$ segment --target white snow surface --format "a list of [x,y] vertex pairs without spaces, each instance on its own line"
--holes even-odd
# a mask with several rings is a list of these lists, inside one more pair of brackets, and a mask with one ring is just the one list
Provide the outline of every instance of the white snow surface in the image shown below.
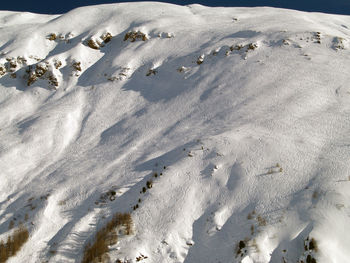
[[[251,8],[211,8],[199,5],[180,6],[154,2],[140,2],[82,7],[61,15],[45,15],[0,11],[0,69],[6,70],[0,80],[0,237],[4,242],[11,231],[8,227],[11,220],[20,221],[30,230],[29,240],[9,262],[81,262],[84,246],[115,212],[131,212],[134,223],[134,234],[123,238],[108,252],[112,262],[121,259],[134,263],[140,254],[148,256],[140,262],[180,263],[279,262],[303,262],[309,254],[321,263],[347,263],[350,257],[350,45],[350,17],[263,7]],[[48,71],[28,87],[28,76],[36,65]],[[123,41],[129,31],[143,33],[147,40]],[[100,195],[115,189],[117,198],[113,201],[100,202]],[[306,238],[317,240],[317,249],[305,251],[304,245]],[[139,192],[152,177],[154,186],[145,193]],[[107,43],[102,43],[100,36],[108,32],[114,37]],[[90,48],[86,42],[91,39],[100,43],[100,49]],[[54,76],[59,85],[49,85],[49,76]],[[241,240],[246,246],[237,254]],[[140,197],[139,209],[132,210]],[[49,41],[50,34],[56,34],[56,39]],[[80,62],[81,71],[72,65]]]

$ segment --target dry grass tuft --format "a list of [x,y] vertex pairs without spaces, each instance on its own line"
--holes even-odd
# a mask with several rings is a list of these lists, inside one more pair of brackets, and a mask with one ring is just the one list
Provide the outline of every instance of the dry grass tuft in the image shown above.
[[93,242],[85,246],[83,259],[81,263],[102,262],[108,262],[109,258],[107,254],[109,250],[108,247],[117,243],[118,239],[118,235],[116,229],[121,227],[123,230],[125,235],[129,235],[133,233],[133,224],[132,219],[130,213],[116,213],[110,221],[101,229],[97,232],[93,241]]
[[28,240],[29,236],[29,232],[28,231],[25,227],[21,226],[17,229],[16,229],[12,235],[8,237],[6,242],[5,244],[2,240],[0,243],[0,263],[6,262],[8,258],[12,257],[12,256],[16,255],[16,254],[27,240]]

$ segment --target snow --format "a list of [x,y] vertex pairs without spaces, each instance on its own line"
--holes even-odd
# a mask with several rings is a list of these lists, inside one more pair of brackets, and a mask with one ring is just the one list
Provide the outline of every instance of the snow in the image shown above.
[[[133,262],[141,255],[147,256],[141,262],[243,262],[296,262],[312,255],[319,262],[343,263],[350,257],[348,232],[350,220],[349,168],[350,88],[350,17],[264,7],[248,8],[211,8],[198,5],[181,6],[152,2],[140,2],[82,7],[61,15],[43,15],[0,11],[0,63],[6,72],[0,79],[0,239],[5,241],[10,232],[8,226],[11,220],[22,221],[30,232],[30,239],[10,262],[80,262],[84,246],[114,212],[131,212],[136,231],[132,236],[124,237],[109,252],[110,260],[129,259]],[[115,189],[117,198],[113,201],[99,202],[100,195]],[[308,237],[316,239],[318,251],[305,250],[304,245]],[[145,193],[139,193],[156,172],[163,175],[153,179],[153,187]],[[96,50],[88,46],[89,39],[99,43]],[[130,32],[136,37],[124,41],[125,35]],[[109,41],[103,40],[108,32],[114,37]],[[28,76],[35,76],[35,80],[28,86]],[[237,254],[241,240],[246,246]],[[132,210],[140,197],[139,209]]]

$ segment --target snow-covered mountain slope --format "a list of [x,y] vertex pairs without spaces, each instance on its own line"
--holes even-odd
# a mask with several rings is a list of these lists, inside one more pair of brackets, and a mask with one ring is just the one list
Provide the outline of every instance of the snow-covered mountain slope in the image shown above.
[[9,258],[8,262],[81,262],[84,247],[115,212],[130,212],[134,223],[134,235],[122,237],[109,251],[110,262],[166,262],[173,263],[222,262],[307,262],[346,263],[350,257],[350,159],[350,17],[270,8],[208,8],[200,5],[180,6],[161,3],[144,2],[94,6],[75,9],[66,14],[53,16],[0,11],[0,240],[5,240],[13,231],[8,225],[18,226],[20,221],[30,231],[29,239],[15,256]]

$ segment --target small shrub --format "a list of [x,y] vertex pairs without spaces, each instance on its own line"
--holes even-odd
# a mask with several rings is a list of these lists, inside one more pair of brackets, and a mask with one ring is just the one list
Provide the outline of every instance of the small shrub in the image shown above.
[[198,57],[197,62],[196,60],[197,65],[201,65],[204,61],[204,55],[202,55]]
[[144,188],[143,186],[142,191],[144,194],[147,190],[147,188],[145,187]]
[[109,199],[110,201],[114,201],[116,198],[116,191],[114,190],[109,190],[109,191],[102,194],[101,193],[100,200],[98,200],[102,203],[104,203]]
[[146,185],[148,189],[152,188],[153,184],[153,182],[154,181],[150,180],[146,182]]
[[55,33],[52,33],[48,35],[47,39],[51,41],[52,41],[56,40],[57,36]]
[[239,249],[242,249],[246,247],[244,246],[246,246],[244,241],[240,241],[239,244]]
[[232,46],[230,47],[230,51],[239,50],[241,50],[243,47],[244,46],[240,44],[238,45]]
[[[303,257],[304,259],[306,255],[306,263],[317,263],[317,262],[313,255],[313,252],[317,252],[318,251],[317,244],[316,240],[313,238],[309,239],[309,237],[307,237],[305,241],[304,239],[304,249],[305,251],[303,255]],[[299,262],[304,263],[303,259],[297,262]]]
[[58,69],[62,66],[62,62],[58,60],[54,62],[54,65],[56,69]]
[[315,43],[321,44],[321,32],[316,32],[314,35],[315,41],[316,39]]
[[157,71],[158,70],[153,69],[149,69],[147,73],[146,72],[146,76],[156,75]]
[[314,258],[310,255],[308,255],[306,259],[306,263],[317,263],[316,259]]
[[148,258],[148,257],[142,254],[139,255],[141,256],[136,257],[136,262],[138,262]]
[[242,241],[239,241],[238,245],[237,243],[236,255],[241,255],[242,257],[242,251],[246,246],[246,245],[245,241],[241,240]]
[[317,249],[318,249],[316,240],[313,238],[312,237],[309,243],[309,250],[312,250],[317,251]]
[[252,50],[254,50],[258,47],[257,44],[253,43],[255,44],[251,43],[249,45],[248,43],[247,51]]
[[100,45],[94,40],[93,39],[89,39],[87,42],[87,44],[90,48],[98,50],[99,48],[100,50]]
[[58,87],[59,84],[57,78],[52,74],[51,73],[48,77],[48,81],[51,86]]

